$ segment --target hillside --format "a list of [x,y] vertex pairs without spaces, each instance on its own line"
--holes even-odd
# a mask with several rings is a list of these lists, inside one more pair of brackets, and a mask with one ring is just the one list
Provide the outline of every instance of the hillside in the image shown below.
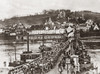
[[84,14],[84,18],[87,20],[88,19],[92,19],[94,22],[99,23],[100,23],[100,13],[88,11],[79,11],[81,12],[76,12],[80,15]]
[[5,20],[0,22],[2,25],[9,26],[13,24],[17,24],[21,22],[22,23],[26,26],[35,25],[42,25],[45,21],[47,19],[50,17],[54,17],[55,15],[56,14],[52,15],[47,15],[41,14],[43,15],[33,15],[20,17],[13,17],[9,19],[5,19]]
[[[2,24],[4,26],[9,26],[13,24],[21,22],[22,23],[26,26],[37,25],[43,25],[47,18],[48,19],[50,17],[51,17],[53,21],[59,20],[57,19],[57,15],[59,14],[59,11],[58,10],[55,10],[51,11],[45,11],[49,13],[47,13],[35,15],[26,16],[18,17],[13,17],[9,19],[5,19],[4,21],[0,21],[0,26]],[[77,17],[81,17],[83,15],[86,20],[89,19],[91,19],[97,23],[100,23],[100,13],[93,12],[89,11],[80,11],[72,12],[69,10],[63,10],[61,11],[65,11],[66,17],[74,18]],[[60,19],[60,20],[64,20],[63,19]],[[68,19],[64,19],[65,20],[66,20]]]

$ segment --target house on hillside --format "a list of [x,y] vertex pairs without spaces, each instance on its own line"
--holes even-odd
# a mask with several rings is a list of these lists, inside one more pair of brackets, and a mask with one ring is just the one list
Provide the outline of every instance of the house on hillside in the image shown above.
[[54,29],[55,28],[55,24],[49,16],[49,19],[45,21],[47,22],[44,23],[45,27],[46,31],[48,29],[49,30],[50,29]]
[[88,31],[89,31],[89,30],[93,24],[94,23],[93,20],[90,19],[86,21],[86,27]]
[[95,23],[93,30],[100,30],[99,26]]
[[19,34],[17,35],[22,34],[23,34],[27,31],[26,30],[25,26],[21,23],[17,24],[17,25],[15,29],[16,34]]
[[66,15],[65,11],[59,11],[59,13],[57,17],[58,18],[65,18],[66,16]]
[[1,27],[0,32],[0,34],[4,33],[4,31]]
[[4,28],[3,24],[0,24],[0,34],[3,33],[4,33]]

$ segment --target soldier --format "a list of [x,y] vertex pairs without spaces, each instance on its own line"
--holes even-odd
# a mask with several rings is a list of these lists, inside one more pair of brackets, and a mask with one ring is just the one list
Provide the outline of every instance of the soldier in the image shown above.
[[62,74],[63,70],[62,68],[62,64],[61,61],[58,65],[58,70],[60,74]]
[[6,61],[4,61],[4,67],[6,67]]

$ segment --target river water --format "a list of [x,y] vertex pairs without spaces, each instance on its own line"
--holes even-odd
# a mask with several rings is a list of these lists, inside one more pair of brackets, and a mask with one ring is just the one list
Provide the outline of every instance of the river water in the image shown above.
[[[15,51],[13,44],[8,44],[4,45],[6,44],[1,44],[0,47],[0,65],[1,63],[0,67],[4,67],[4,60],[6,63],[8,67],[8,62],[16,60],[14,59],[15,55],[14,57]],[[18,54],[21,54],[23,50],[24,52],[26,48],[26,46],[25,48],[26,44],[17,44],[16,47],[17,56],[17,60],[21,60],[19,59],[20,55]],[[35,48],[35,47],[34,46],[34,48]],[[18,49],[18,50],[17,51],[17,49]],[[35,51],[35,50],[34,49],[34,51]]]
[[[5,40],[1,39],[0,42],[0,68],[4,68],[9,66],[8,65],[10,61],[14,61],[15,59],[15,50],[13,42],[15,41],[11,40],[13,41],[9,40]],[[100,73],[100,50],[98,49],[94,49],[96,50],[91,51],[93,50],[89,50],[89,55],[91,56],[91,60],[94,64],[97,68],[98,66],[98,70]],[[15,46],[16,46],[16,50],[17,60],[20,60],[20,55],[22,52],[27,50],[27,44],[25,43],[16,43]],[[29,45],[31,51],[33,51],[33,53],[39,52],[39,47],[41,43],[35,43],[37,44],[33,43],[30,43],[30,47]],[[51,44],[48,43],[45,45],[49,46]],[[6,66],[4,66],[4,62],[6,62]]]
[[[25,41],[24,43],[16,42],[16,43],[15,45],[15,41],[11,40],[2,40],[4,39],[0,40],[0,68],[8,67],[10,61],[11,62],[15,60],[15,48],[16,48],[16,54],[17,60],[20,60],[20,54],[24,52],[25,51],[27,51],[27,44]],[[29,46],[30,51],[32,51],[34,53],[39,52],[39,47],[41,44],[41,42],[37,43],[30,43]],[[50,46],[50,43],[46,43],[46,46]],[[6,66],[4,66],[4,62],[6,62]],[[15,47],[14,47],[14,46],[15,46]]]

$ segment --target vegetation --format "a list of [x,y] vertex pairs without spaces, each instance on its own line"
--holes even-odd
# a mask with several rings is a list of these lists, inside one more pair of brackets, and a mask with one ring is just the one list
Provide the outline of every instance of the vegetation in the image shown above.
[[[100,13],[88,11],[78,11],[72,12],[71,10],[67,10],[61,9],[63,10],[45,10],[40,14],[31,15],[19,17],[16,17],[16,16],[9,19],[5,19],[4,21],[0,21],[0,24],[7,26],[10,26],[16,23],[22,22],[20,23],[22,23],[26,26],[37,25],[43,25],[47,18],[48,19],[50,16],[54,22],[55,21],[59,20],[61,22],[67,20],[68,22],[68,17],[71,18],[72,23],[73,21],[76,22],[75,18],[77,17],[82,17],[83,16],[85,20],[81,20],[80,18],[77,19],[79,20],[78,23],[84,23],[86,20],[91,19],[95,22],[98,23],[100,23]],[[59,18],[61,19],[57,18],[57,17],[60,11],[64,11],[65,13],[65,18]]]

